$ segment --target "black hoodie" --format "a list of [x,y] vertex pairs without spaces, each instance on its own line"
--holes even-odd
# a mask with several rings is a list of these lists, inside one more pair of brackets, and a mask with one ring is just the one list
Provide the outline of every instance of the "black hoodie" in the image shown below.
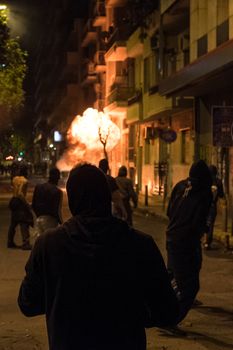
[[168,207],[167,214],[169,218],[169,223],[167,229],[167,242],[176,242],[184,246],[193,246],[193,244],[199,244],[201,236],[204,234],[206,227],[206,221],[212,198],[211,187],[212,181],[210,172],[205,162],[200,160],[191,166],[188,178],[177,183],[172,192]]
[[[105,177],[95,170],[98,185],[102,184],[102,189],[97,188],[91,183],[86,192],[85,176],[77,171],[80,176],[80,180],[83,186],[79,190],[79,196],[74,196],[75,185],[77,178],[75,173],[71,174],[68,191],[72,211],[75,215],[63,225],[46,233],[38,238],[26,266],[26,275],[21,285],[18,301],[21,310],[25,315],[30,316],[45,314],[47,323],[50,350],[146,350],[145,327],[158,326],[165,326],[175,324],[178,317],[178,303],[170,283],[162,257],[156,245],[151,237],[129,228],[125,222],[113,217],[109,213],[110,200],[106,191],[108,187]],[[104,208],[95,207],[99,201],[103,202]],[[92,193],[88,200],[85,194],[91,189]],[[103,192],[106,200],[100,199]],[[85,201],[83,207],[79,200]],[[77,210],[83,213],[78,215]],[[88,173],[92,169],[88,167]]]

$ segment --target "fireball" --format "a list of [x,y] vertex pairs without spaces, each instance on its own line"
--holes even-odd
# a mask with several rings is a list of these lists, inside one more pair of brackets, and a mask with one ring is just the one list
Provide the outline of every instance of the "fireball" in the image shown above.
[[72,122],[68,130],[67,135],[68,148],[63,155],[61,159],[57,162],[57,166],[61,171],[70,170],[73,166],[79,162],[84,161],[96,163],[108,152],[112,151],[113,149],[118,143],[120,139],[120,130],[116,124],[112,122],[108,115],[93,108],[89,108],[81,115],[83,116],[77,115]]

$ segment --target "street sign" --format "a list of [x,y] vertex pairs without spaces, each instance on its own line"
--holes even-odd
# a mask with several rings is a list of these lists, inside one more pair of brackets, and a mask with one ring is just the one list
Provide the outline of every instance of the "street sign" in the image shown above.
[[167,143],[171,143],[175,141],[177,137],[177,133],[173,130],[169,128],[167,129],[161,129],[160,131],[160,135],[159,135],[161,139]]
[[229,147],[233,146],[233,106],[212,106],[212,111],[213,133],[213,145],[219,147]]

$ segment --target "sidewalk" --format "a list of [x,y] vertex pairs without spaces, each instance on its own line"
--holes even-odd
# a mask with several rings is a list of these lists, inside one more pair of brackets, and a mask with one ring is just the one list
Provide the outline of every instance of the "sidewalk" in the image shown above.
[[[148,205],[145,205],[145,199],[144,195],[139,195],[138,207],[136,210],[141,213],[145,215],[151,215],[157,217],[162,220],[166,222],[168,222],[168,217],[167,219],[166,213],[167,203],[165,203],[162,196],[157,195],[148,197]],[[224,226],[223,221],[223,216],[221,212],[220,212],[217,217],[216,219],[214,231],[214,239],[223,243],[226,248],[229,249],[233,249],[233,235],[231,235],[231,228],[228,224],[228,228],[226,233],[223,229]],[[229,217],[228,221],[230,224],[230,219]]]

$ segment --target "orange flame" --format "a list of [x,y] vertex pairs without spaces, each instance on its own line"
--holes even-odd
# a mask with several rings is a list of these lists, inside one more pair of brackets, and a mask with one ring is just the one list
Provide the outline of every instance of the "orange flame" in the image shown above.
[[104,144],[108,153],[116,146],[120,139],[120,130],[116,124],[111,121],[108,115],[93,108],[87,108],[83,114],[83,116],[77,115],[72,122],[67,133],[67,139],[69,146],[68,148],[57,163],[57,167],[62,171],[68,171],[79,162],[84,161],[90,162],[96,164],[103,156]]

